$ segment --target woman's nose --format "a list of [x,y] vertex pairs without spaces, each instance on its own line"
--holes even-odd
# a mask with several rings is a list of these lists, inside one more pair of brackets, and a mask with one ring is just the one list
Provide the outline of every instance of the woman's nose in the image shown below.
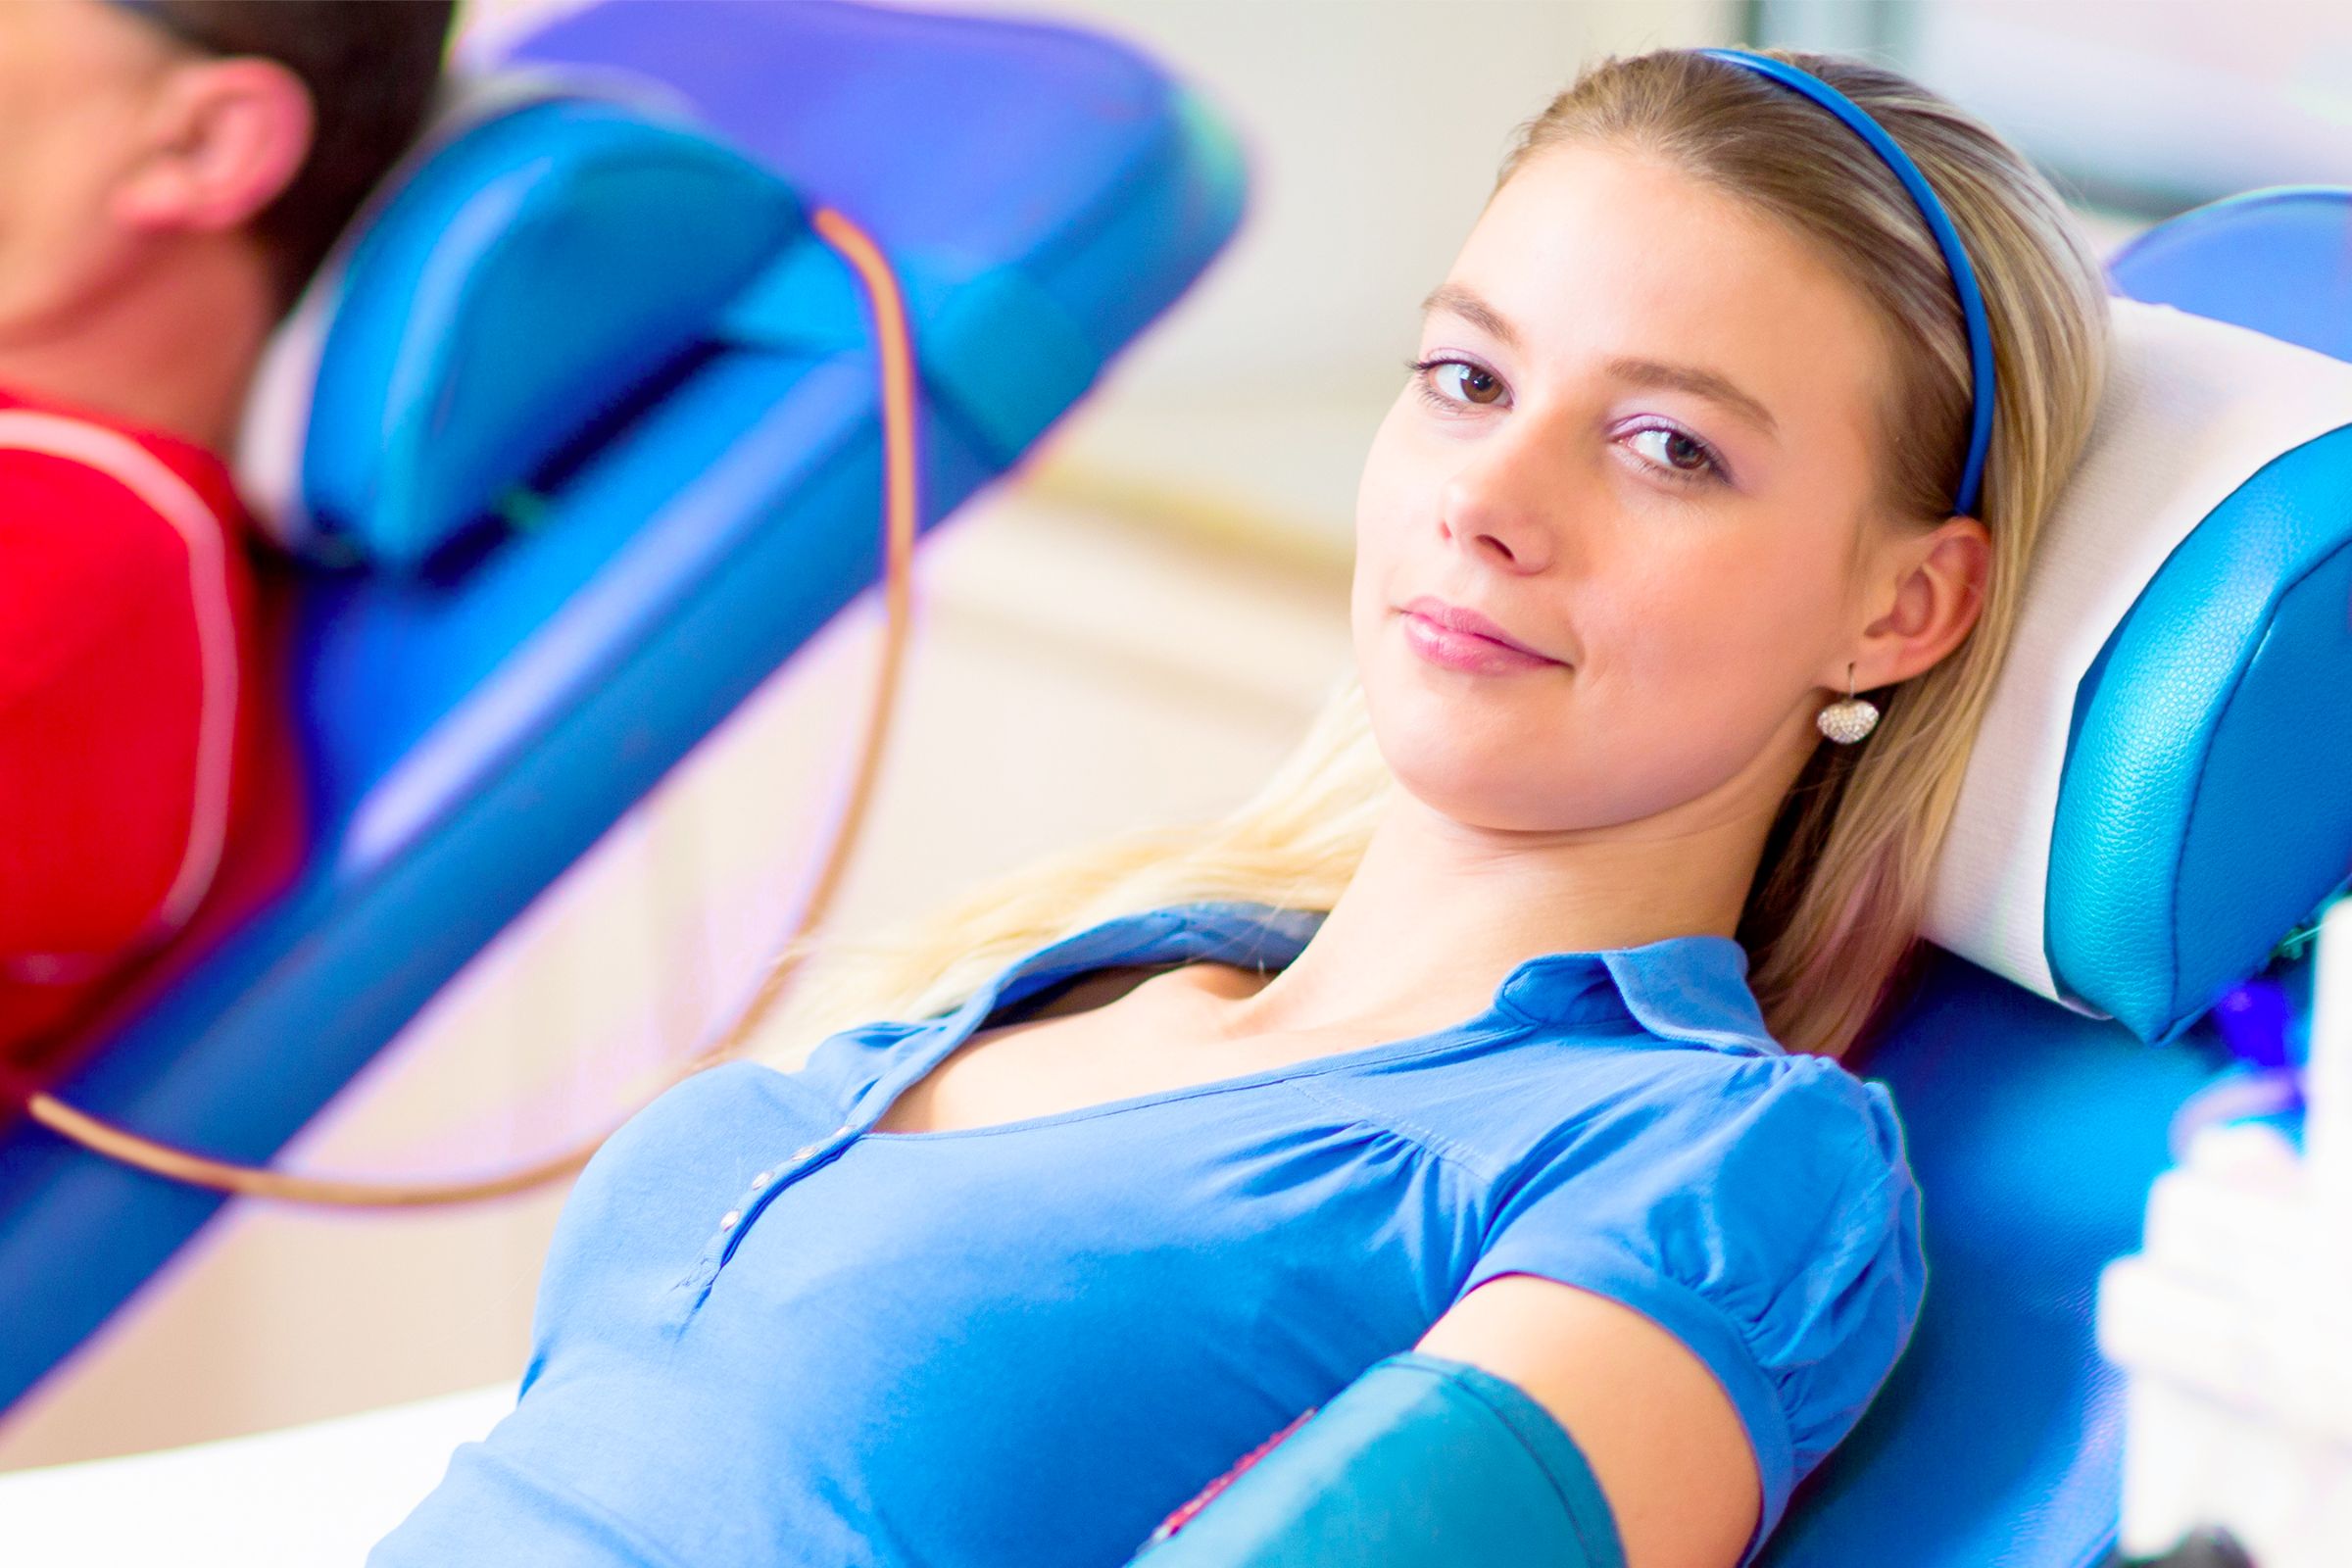
[[1564,479],[1536,453],[1514,443],[1498,439],[1466,459],[1446,480],[1440,492],[1440,526],[1461,547],[1498,560],[1523,571],[1543,570],[1554,553]]

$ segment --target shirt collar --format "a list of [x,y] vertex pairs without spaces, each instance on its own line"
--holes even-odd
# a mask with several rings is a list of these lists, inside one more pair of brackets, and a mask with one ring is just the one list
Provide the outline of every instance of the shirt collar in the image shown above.
[[[1591,1022],[1594,1000],[1613,997],[1642,1028],[1658,1037],[1737,1054],[1779,1055],[1787,1053],[1772,1037],[1746,980],[1748,955],[1735,939],[1715,933],[1693,933],[1626,948],[1543,954],[1516,964],[1498,986],[1489,1012],[1543,1024]],[[1195,901],[1113,917],[1029,955],[966,1004],[987,1013],[1074,972],[1112,965],[1209,960],[1245,967],[1280,969],[1298,956],[1324,921],[1327,912],[1248,901]]]

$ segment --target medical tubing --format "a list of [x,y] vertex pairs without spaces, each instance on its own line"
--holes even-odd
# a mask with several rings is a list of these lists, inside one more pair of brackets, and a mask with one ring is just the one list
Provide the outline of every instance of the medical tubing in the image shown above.
[[[710,1047],[665,1068],[662,1082],[648,1101],[695,1072],[737,1054],[803,960],[793,948],[821,922],[862,831],[897,697],[903,651],[910,613],[911,564],[917,513],[917,427],[914,361],[902,289],[885,256],[861,226],[832,208],[811,210],[810,225],[857,272],[871,309],[882,389],[886,632],[848,801],[803,912],[754,995]],[[178,1182],[247,1197],[336,1207],[432,1206],[476,1201],[533,1188],[581,1169],[626,1118],[571,1149],[513,1170],[473,1179],[417,1182],[312,1176],[217,1159],[153,1140],[81,1111],[46,1092],[10,1085],[34,1120],[61,1136],[119,1162]]]

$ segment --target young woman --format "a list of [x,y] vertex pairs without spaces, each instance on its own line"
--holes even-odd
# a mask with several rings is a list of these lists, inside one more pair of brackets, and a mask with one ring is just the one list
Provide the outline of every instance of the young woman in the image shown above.
[[1850,58],[1767,51],[1867,114],[1891,153],[1811,92],[1718,52],[1665,50],[1596,63],[1525,126],[1454,266],[1423,304],[1418,354],[1368,458],[1358,503],[1353,672],[1269,785],[1228,817],[1091,847],[966,897],[899,944],[828,956],[760,1051],[681,1083],[612,1137],[577,1182],[549,1253],[519,1404],[370,1555],[374,1568],[433,1563],[1113,1565],[1243,1454],[1389,1359],[1475,1369],[1537,1402],[1588,1460],[1631,1568],[1729,1568],[1754,1557],[1800,1481],[1849,1432],[1908,1342],[1925,1287],[1917,1199],[1890,1099],[1851,1066],[1892,1001],[2039,524],[2089,431],[2106,366],[2103,273],[2052,188],[1985,126],[1901,76]]

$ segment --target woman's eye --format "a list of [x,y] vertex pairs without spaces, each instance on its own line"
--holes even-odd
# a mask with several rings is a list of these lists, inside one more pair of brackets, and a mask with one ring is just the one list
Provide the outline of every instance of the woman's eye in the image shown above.
[[1652,449],[1655,457],[1644,457],[1649,466],[1673,481],[1694,483],[1724,476],[1722,466],[1709,447],[1679,429],[1668,426],[1645,426],[1629,433],[1628,440],[1649,437],[1664,438]]
[[1414,372],[1422,399],[1442,409],[1496,406],[1504,395],[1501,382],[1493,372],[1469,362],[1449,359],[1407,361],[1408,368]]
[[[1473,362],[1447,358],[1406,361],[1421,400],[1443,414],[1459,416],[1469,410],[1506,406],[1507,392],[1497,375]],[[1631,431],[1622,439],[1660,438],[1653,448],[1642,454],[1642,465],[1672,483],[1700,484],[1714,481],[1729,482],[1729,471],[1709,444],[1670,425],[1648,425]]]

